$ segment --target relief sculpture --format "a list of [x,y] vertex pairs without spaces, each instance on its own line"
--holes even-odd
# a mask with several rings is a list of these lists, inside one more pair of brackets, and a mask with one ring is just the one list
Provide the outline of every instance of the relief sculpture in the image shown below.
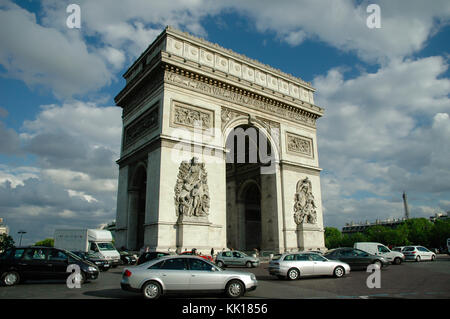
[[294,219],[297,225],[304,223],[316,224],[317,220],[317,216],[316,209],[317,207],[315,203],[314,197],[312,193],[312,185],[310,181],[307,176],[305,179],[301,180],[297,183],[296,189],[294,209]]
[[198,217],[206,217],[209,213],[209,208],[210,202],[209,191],[207,183],[207,175],[204,163],[199,163],[197,158],[193,157],[190,161],[183,161],[180,165],[178,179],[175,188],[175,203],[177,212],[177,216]]

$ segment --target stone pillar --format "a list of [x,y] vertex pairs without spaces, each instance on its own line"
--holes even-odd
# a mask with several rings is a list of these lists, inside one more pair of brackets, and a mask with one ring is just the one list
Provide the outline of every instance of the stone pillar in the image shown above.
[[123,246],[127,246],[127,237],[128,215],[128,182],[129,166],[124,166],[119,169],[118,185],[117,200],[116,219],[115,242],[116,247],[119,248]]
[[278,235],[277,233],[278,229],[278,225],[277,221],[278,217],[278,204],[277,193],[276,174],[261,174],[261,214],[262,236],[262,250],[278,250]]
[[139,192],[136,190],[128,190],[128,215],[127,238],[127,248],[132,250],[140,248],[137,247],[137,234],[138,206]]
[[298,250],[312,250],[323,249],[323,230],[316,224],[303,223],[297,226],[297,232]]

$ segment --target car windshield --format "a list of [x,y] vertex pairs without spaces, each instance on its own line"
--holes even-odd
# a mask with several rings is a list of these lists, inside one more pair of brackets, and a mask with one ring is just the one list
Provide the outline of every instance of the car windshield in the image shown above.
[[98,248],[102,251],[116,250],[115,249],[115,247],[111,244],[113,243],[97,243]]

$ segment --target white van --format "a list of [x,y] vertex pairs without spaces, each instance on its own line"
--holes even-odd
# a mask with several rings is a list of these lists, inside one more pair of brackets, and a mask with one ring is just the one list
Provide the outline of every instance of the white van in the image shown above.
[[64,249],[70,251],[93,252],[97,253],[110,262],[113,267],[117,266],[120,262],[120,255],[112,243],[113,240],[111,232],[107,230],[93,229],[56,229],[54,235],[54,248]]
[[405,257],[403,253],[395,251],[392,251],[384,245],[380,243],[372,242],[358,242],[354,244],[354,248],[362,250],[368,253],[373,255],[382,256],[390,262],[397,265],[401,264],[405,259]]

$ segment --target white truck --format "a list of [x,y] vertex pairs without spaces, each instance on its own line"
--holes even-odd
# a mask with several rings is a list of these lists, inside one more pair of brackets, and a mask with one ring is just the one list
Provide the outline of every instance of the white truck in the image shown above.
[[372,242],[358,242],[354,244],[354,248],[362,250],[370,254],[384,257],[386,259],[393,264],[398,265],[402,263],[406,259],[403,253],[395,251],[392,251],[384,245],[380,243]]
[[110,262],[110,264],[114,267],[120,264],[120,255],[112,243],[113,238],[111,232],[107,230],[93,229],[56,229],[54,235],[54,248],[64,249],[70,251],[95,252]]

